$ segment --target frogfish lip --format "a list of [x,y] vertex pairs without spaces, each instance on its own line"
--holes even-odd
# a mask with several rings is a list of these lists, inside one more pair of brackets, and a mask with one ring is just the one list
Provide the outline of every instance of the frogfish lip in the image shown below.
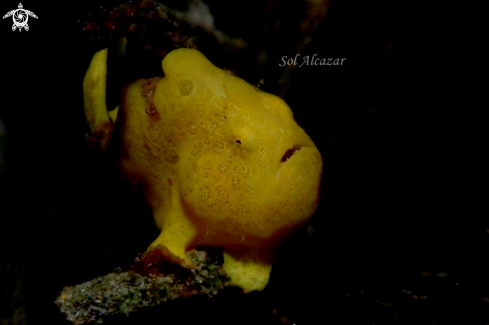
[[295,144],[287,149],[282,156],[280,161],[278,164],[278,169],[274,179],[280,184],[288,179],[292,180],[296,177],[293,175],[304,174],[308,174],[310,178],[317,171],[318,177],[321,172],[322,166],[322,161],[321,156],[318,150],[314,145],[310,146],[302,144]]
[[302,149],[307,148],[307,146],[297,145],[293,145],[291,148],[287,149],[281,159],[281,162],[285,162],[288,160],[295,154]]

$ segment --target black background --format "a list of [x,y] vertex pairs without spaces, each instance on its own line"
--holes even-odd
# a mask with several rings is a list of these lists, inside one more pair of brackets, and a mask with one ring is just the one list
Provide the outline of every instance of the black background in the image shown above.
[[[256,1],[223,3],[208,1],[217,27],[232,36],[242,37],[253,48],[268,51],[267,65],[236,68],[240,76],[254,85],[264,78],[263,90],[285,97],[297,121],[315,142],[324,160],[321,201],[308,232],[305,228],[280,249],[267,289],[244,296],[231,289],[219,295],[214,303],[189,299],[132,315],[110,318],[107,323],[189,323],[277,324],[484,324],[489,322],[488,209],[487,157],[488,121],[486,58],[481,51],[487,38],[482,31],[482,12],[476,8],[461,8],[443,3],[371,2],[333,1],[323,22],[301,55],[347,58],[343,67],[303,66],[290,74],[290,88],[280,89],[281,56],[293,56],[289,43],[300,11],[294,4],[280,3],[275,13],[284,18],[280,27],[272,31],[263,27],[269,15],[265,2]],[[131,263],[138,252],[143,252],[157,235],[150,213],[135,200],[127,186],[116,179],[97,152],[87,146],[84,135],[87,130],[83,109],[81,82],[93,52],[80,43],[78,17],[98,7],[92,4],[23,1],[24,8],[35,12],[40,19],[29,18],[30,31],[11,32],[11,18],[0,21],[2,76],[0,118],[7,128],[7,141],[3,146],[6,163],[0,179],[0,323],[36,324],[40,323],[63,324],[67,323],[53,302],[63,286],[77,284]],[[0,8],[3,14],[17,7],[17,2],[2,1]],[[223,68],[235,55],[214,64]],[[186,3],[168,3],[184,11]]]

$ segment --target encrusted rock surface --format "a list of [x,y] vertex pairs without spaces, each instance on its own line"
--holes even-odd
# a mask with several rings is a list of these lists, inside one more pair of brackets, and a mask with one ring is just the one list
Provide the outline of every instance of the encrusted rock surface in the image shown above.
[[230,284],[221,267],[222,263],[215,255],[206,251],[199,251],[193,250],[188,252],[189,259],[195,264],[195,268],[186,269],[170,261],[172,259],[160,249],[153,249],[138,257],[134,265],[127,271],[118,270],[107,275],[98,277],[90,281],[72,287],[64,287],[60,295],[55,302],[66,315],[68,320],[75,324],[80,324],[96,321],[100,323],[104,317],[111,314],[122,313],[128,314],[142,307],[147,307],[159,305],[168,300],[197,295],[213,296],[221,289]]

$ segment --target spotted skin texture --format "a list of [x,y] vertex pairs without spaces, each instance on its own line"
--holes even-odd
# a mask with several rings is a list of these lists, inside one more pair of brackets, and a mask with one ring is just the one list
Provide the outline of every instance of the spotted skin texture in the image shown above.
[[[224,247],[224,268],[234,283],[247,291],[262,290],[268,282],[275,249],[279,243],[310,218],[317,208],[322,167],[322,158],[312,140],[294,120],[291,110],[283,100],[275,96],[258,90],[244,81],[216,67],[196,49],[178,49],[169,53],[162,61],[164,77],[136,81],[125,89],[123,100],[115,118],[115,124],[108,140],[103,138],[101,143],[109,142],[109,152],[116,156],[121,173],[142,190],[161,234],[149,247],[161,245],[167,248],[183,266],[192,266],[185,253],[189,249],[204,246]],[[92,64],[104,68],[105,50],[95,54]],[[98,106],[90,107],[85,104],[87,115],[100,116],[105,107]],[[90,85],[91,76],[88,70],[85,82]],[[93,83],[104,75],[98,71]]]

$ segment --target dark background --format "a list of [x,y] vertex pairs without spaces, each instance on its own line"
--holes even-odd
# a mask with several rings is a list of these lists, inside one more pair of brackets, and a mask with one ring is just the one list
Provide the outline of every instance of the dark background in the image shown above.
[[[221,293],[214,302],[195,300],[177,301],[135,314],[107,319],[108,323],[143,323],[298,324],[489,324],[489,217],[487,175],[488,106],[487,99],[487,57],[481,52],[487,38],[482,31],[482,10],[450,6],[446,3],[368,2],[334,1],[308,44],[302,44],[298,26],[305,18],[305,0],[292,3],[277,1],[207,2],[217,28],[248,43],[247,49],[205,53],[217,66],[230,68],[253,85],[264,79],[263,90],[282,96],[294,112],[296,120],[314,140],[324,160],[321,201],[310,227],[301,231],[280,249],[267,289],[244,296],[231,289]],[[0,324],[67,324],[53,302],[63,286],[78,284],[130,264],[138,252],[143,252],[157,235],[150,213],[134,198],[129,188],[115,177],[100,155],[85,143],[86,124],[83,109],[82,80],[96,46],[84,43],[77,20],[88,12],[97,13],[99,4],[29,1],[22,4],[40,17],[29,19],[30,31],[11,32],[11,18],[0,21],[2,76],[0,115],[8,133],[0,135],[0,144],[5,160],[0,167]],[[301,56],[317,54],[320,58],[347,57],[343,66],[305,66],[284,72],[281,56],[293,57],[299,47]],[[18,2],[4,1],[0,6],[2,15],[18,6]],[[177,10],[187,10],[186,2],[167,2]],[[118,3],[105,1],[100,4],[109,8]],[[263,51],[267,59],[256,59]]]

